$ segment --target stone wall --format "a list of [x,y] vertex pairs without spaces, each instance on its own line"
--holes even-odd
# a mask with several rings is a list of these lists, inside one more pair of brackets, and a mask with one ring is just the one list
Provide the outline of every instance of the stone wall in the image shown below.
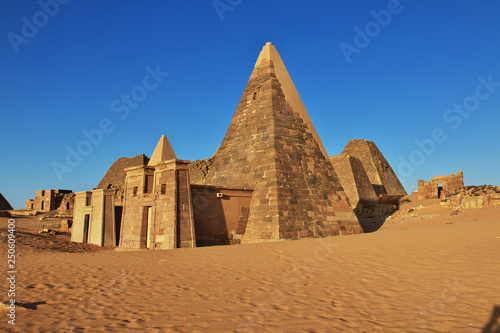
[[252,190],[235,189],[210,186],[196,185],[191,186],[196,238],[196,242],[197,246],[221,245],[238,244],[245,232],[249,213],[252,194]]
[[153,166],[140,166],[126,169],[127,174],[126,178],[125,195],[123,206],[122,228],[120,246],[126,248],[171,249],[181,247],[195,247],[195,241],[194,224],[188,168],[188,161],[176,160],[166,161]]
[[[36,191],[36,196],[34,199],[30,199],[26,200],[26,210],[30,210],[40,212],[46,212],[58,210],[65,211],[71,214],[72,212],[72,202],[73,198],[71,190],[53,189],[48,190],[40,190]],[[66,203],[70,203],[69,204],[70,209],[66,209]],[[64,202],[64,207],[61,207],[63,202]]]
[[74,205],[75,193],[66,193],[68,194],[64,194],[62,198],[58,208],[57,209],[59,213],[64,214],[72,214],[74,209]]
[[466,209],[471,208],[481,208],[495,206],[500,206],[500,186],[483,185],[485,186],[469,186],[461,188],[445,196],[441,200],[441,206],[457,209],[462,208]]
[[[147,207],[153,207],[155,197],[151,190],[145,188],[146,181],[145,177],[152,177],[154,174],[154,168],[139,166],[127,168],[127,173],[125,185],[125,191],[124,206],[122,222],[122,230],[120,238],[120,246],[126,248],[150,248],[151,244],[148,234],[148,219],[151,219],[153,212]],[[168,203],[173,204],[174,198],[173,187],[169,187],[168,199],[165,197],[167,193],[161,195],[159,199],[162,201],[168,200]],[[173,242],[173,239],[168,238],[166,242]],[[151,229],[151,222],[149,222],[150,226]]]
[[177,196],[176,200],[177,226],[177,247],[184,248],[196,247],[195,239],[196,241],[193,211],[192,198],[188,167],[187,162],[176,169],[176,182]]
[[423,180],[418,180],[418,200],[429,199],[438,199],[443,197],[463,187],[464,187],[463,175],[463,171],[458,171],[458,173],[454,175],[438,176],[432,178],[428,183]]
[[89,243],[101,246],[116,246],[117,242],[115,213],[114,204],[114,194],[113,190],[106,190],[99,189],[90,191],[81,192],[75,193],[73,220],[72,233],[71,240],[75,242]]

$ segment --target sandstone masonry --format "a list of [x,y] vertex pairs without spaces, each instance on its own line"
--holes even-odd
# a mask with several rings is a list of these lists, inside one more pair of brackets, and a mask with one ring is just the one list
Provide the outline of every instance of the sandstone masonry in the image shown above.
[[341,156],[329,158],[321,141],[279,54],[271,43],[267,43],[262,49],[222,143],[211,158],[192,162],[178,159],[165,135],[161,137],[150,159],[143,154],[129,159],[121,158],[112,165],[95,190],[76,193],[73,237],[73,241],[94,243],[102,246],[113,245],[131,249],[168,249],[185,247],[262,242],[363,233],[354,210],[380,209],[380,195],[400,196],[406,193],[382,154],[372,142],[361,140],[350,141]]
[[427,199],[436,199],[441,198],[463,187],[464,187],[463,175],[463,171],[458,171],[458,173],[454,175],[438,176],[432,178],[428,183],[423,180],[418,180],[418,200]]

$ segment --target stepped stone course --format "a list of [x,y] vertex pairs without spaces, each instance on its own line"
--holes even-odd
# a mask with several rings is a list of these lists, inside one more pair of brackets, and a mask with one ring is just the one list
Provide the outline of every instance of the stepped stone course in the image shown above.
[[358,158],[348,155],[340,155],[336,156],[331,156],[330,159],[341,182],[343,188],[348,198],[352,208],[356,211],[356,209],[360,210],[364,208],[378,205],[379,201],[374,189],[365,171],[361,162]]

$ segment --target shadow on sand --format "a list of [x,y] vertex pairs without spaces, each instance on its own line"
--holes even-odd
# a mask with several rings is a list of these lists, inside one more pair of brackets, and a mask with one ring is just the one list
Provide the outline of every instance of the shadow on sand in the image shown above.
[[15,305],[21,307],[32,310],[37,310],[37,307],[40,305],[48,304],[44,301],[43,302],[39,302],[23,303],[16,302]]
[[390,215],[380,215],[382,216],[366,217],[362,216],[358,216],[358,219],[364,232],[369,233],[374,232],[381,228],[382,226]]
[[487,325],[483,328],[482,333],[500,333],[500,305],[499,307],[498,305],[493,308],[490,320]]

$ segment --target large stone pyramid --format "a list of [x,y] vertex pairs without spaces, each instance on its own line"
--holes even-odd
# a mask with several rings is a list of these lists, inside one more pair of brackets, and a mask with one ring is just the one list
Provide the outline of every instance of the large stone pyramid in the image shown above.
[[360,233],[362,229],[350,205],[304,106],[276,49],[271,43],[267,43],[262,50],[221,145],[213,157],[213,162],[203,182],[207,185],[254,189],[247,225],[242,242],[256,242],[307,237],[325,237],[330,235]]
[[342,152],[342,154],[354,156],[360,160],[364,168],[377,195],[385,194],[392,195],[400,195],[405,196],[407,193],[391,167],[374,142],[361,139],[350,140]]

